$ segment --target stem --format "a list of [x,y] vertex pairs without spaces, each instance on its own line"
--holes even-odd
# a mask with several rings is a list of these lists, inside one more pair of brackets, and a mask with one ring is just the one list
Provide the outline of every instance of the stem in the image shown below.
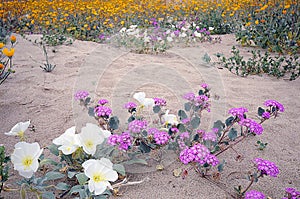
[[222,153],[230,148],[231,148],[237,144],[242,141],[247,137],[244,136],[242,137],[240,137],[242,138],[238,140],[234,143],[230,145],[221,151],[214,155],[216,156],[220,155]]
[[225,135],[230,129],[234,124],[236,122],[235,119],[231,125],[230,125],[224,130],[222,135],[218,143],[219,145],[223,139],[224,139]]

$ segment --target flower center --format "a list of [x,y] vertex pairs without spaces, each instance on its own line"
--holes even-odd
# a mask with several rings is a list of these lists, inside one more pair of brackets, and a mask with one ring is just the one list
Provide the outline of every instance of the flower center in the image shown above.
[[97,173],[93,175],[93,181],[97,183],[102,182],[100,181],[105,181],[106,179],[101,173]]
[[86,147],[91,149],[92,148],[94,144],[92,140],[87,140],[85,143]]
[[27,156],[23,158],[22,163],[24,166],[26,171],[27,168],[28,170],[31,165],[32,165],[33,161],[33,158],[31,156]]

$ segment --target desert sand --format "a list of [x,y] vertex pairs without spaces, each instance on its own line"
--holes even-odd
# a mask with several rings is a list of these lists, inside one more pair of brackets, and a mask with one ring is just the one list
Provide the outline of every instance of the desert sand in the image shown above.
[[[30,120],[36,131],[26,130],[27,142],[37,142],[44,147],[48,146],[52,140],[62,134],[68,128],[75,125],[78,131],[87,122],[96,123],[79,104],[73,97],[75,92],[79,90],[87,90],[95,100],[102,98],[108,99],[114,115],[120,116],[121,123],[125,124],[125,119],[128,115],[122,107],[126,102],[131,101],[134,93],[140,91],[144,91],[148,97],[161,97],[166,99],[168,108],[172,114],[181,107],[184,101],[181,97],[188,92],[196,92],[204,81],[210,85],[212,96],[212,113],[205,114],[200,127],[209,131],[216,119],[225,120],[228,116],[228,109],[235,107],[248,107],[250,116],[255,117],[258,106],[263,106],[264,100],[273,99],[279,101],[285,106],[285,112],[265,123],[263,134],[249,139],[234,148],[243,157],[243,161],[235,161],[236,152],[230,150],[219,158],[226,159],[227,163],[221,178],[221,182],[231,185],[237,185],[237,178],[242,177],[237,173],[230,173],[237,170],[245,172],[244,168],[252,168],[252,161],[256,156],[276,163],[280,170],[280,174],[277,178],[265,177],[251,187],[274,199],[283,197],[285,187],[293,187],[300,190],[300,139],[299,135],[300,109],[300,80],[290,81],[265,75],[259,76],[238,77],[227,70],[218,68],[216,64],[204,62],[202,58],[206,53],[212,57],[212,62],[216,60],[215,53],[222,53],[228,56],[233,45],[237,46],[246,57],[250,55],[249,48],[245,48],[236,43],[233,35],[222,35],[222,42],[214,44],[202,43],[193,47],[179,48],[175,47],[160,55],[135,54],[125,50],[115,48],[108,45],[76,40],[72,45],[55,47],[55,54],[49,46],[50,62],[56,64],[56,68],[50,73],[46,73],[39,66],[45,61],[42,49],[18,35],[18,41],[14,58],[14,68],[17,72],[11,75],[1,86],[0,93],[0,141],[6,146],[8,154],[12,153],[14,145],[18,142],[17,138],[4,135],[18,122]],[[185,179],[173,177],[172,169],[185,167],[175,160],[167,163],[163,171],[156,171],[151,168],[147,168],[129,175],[131,181],[137,181],[147,177],[151,180],[138,185],[122,187],[119,191],[124,199],[145,198],[178,198],[223,199],[228,196],[224,190],[200,177],[192,170]],[[262,151],[258,150],[256,145],[257,139],[268,143],[267,148]],[[18,193],[6,193],[3,198],[18,198]],[[12,179],[17,177],[18,173],[12,170]],[[8,181],[9,186],[14,186],[13,181]],[[34,38],[39,36],[28,36],[28,38]]]

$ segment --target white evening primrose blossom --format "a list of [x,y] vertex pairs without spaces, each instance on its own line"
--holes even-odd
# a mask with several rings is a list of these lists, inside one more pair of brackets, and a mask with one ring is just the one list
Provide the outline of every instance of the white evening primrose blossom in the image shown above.
[[80,142],[79,141],[78,136],[79,135],[75,134],[75,126],[73,126],[65,131],[65,133],[60,136],[59,137],[54,139],[53,142],[56,145],[61,146],[57,149],[61,150],[63,154],[67,155],[71,154],[77,150],[80,146]]
[[202,37],[202,34],[197,31],[194,32],[195,37]]
[[99,126],[96,125],[91,123],[87,123],[86,126],[81,129],[81,133],[77,135],[80,142],[80,146],[82,146],[84,151],[88,154],[94,155],[96,151],[96,146],[102,143],[103,143],[104,139],[110,136],[111,133],[110,132],[106,130],[102,130]]
[[214,27],[209,27],[209,31],[213,31],[214,29]]
[[95,195],[99,195],[101,194],[108,188],[112,189],[112,187],[109,181],[113,182],[117,180],[118,176],[117,172],[113,170],[113,165],[111,161],[109,159],[105,158],[101,158],[100,160],[90,159],[84,162],[82,165],[83,166],[85,175],[89,178],[88,187],[90,192],[94,192]]
[[30,124],[30,120],[25,122],[20,122],[15,125],[10,131],[10,132],[5,133],[5,135],[9,135],[18,136],[21,138],[25,137],[24,136],[24,133],[28,128]]
[[154,100],[151,98],[145,98],[146,94],[143,92],[137,92],[139,93],[135,93],[133,96],[133,98],[137,100],[143,107],[153,107],[155,104]]
[[178,123],[178,121],[176,115],[172,114],[169,114],[169,110],[167,110],[165,114],[162,116],[164,121],[166,125],[170,124],[173,125],[177,125]]
[[36,172],[39,166],[38,160],[43,151],[37,142],[34,143],[18,142],[15,146],[14,152],[11,156],[11,160],[14,166],[14,170],[18,171],[20,175],[26,178],[31,178],[34,172]]

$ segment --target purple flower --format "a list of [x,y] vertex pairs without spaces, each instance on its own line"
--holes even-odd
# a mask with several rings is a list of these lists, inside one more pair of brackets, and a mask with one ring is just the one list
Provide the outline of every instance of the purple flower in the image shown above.
[[219,164],[219,161],[216,156],[212,154],[208,154],[205,158],[205,162],[208,164],[212,164],[210,165],[215,166]]
[[124,132],[120,135],[119,139],[120,141],[119,149],[122,150],[128,150],[129,146],[131,146],[131,144],[132,138],[128,132]]
[[113,146],[117,145],[118,143],[119,145],[120,139],[119,135],[115,134],[111,135],[110,135],[107,141],[107,143]]
[[299,199],[300,197],[300,192],[295,189],[295,188],[288,187],[284,190],[286,191],[287,199],[289,198],[294,199]]
[[269,119],[270,117],[270,113],[266,111],[266,112],[263,113],[262,116],[264,119]]
[[184,132],[180,134],[180,139],[183,140],[186,138],[189,138],[189,133],[188,132]]
[[194,98],[195,104],[196,106],[200,106],[204,109],[207,109],[208,112],[210,112],[210,108],[209,110],[210,105],[208,101],[210,99],[205,95],[200,95]]
[[187,148],[182,151],[181,152],[179,157],[181,162],[184,164],[187,164],[193,161],[194,161],[195,156],[192,152],[191,149]]
[[156,132],[153,137],[154,137],[154,139],[156,143],[156,144],[161,145],[163,145],[167,143],[171,137],[167,132],[161,131],[163,132]]
[[160,106],[166,106],[166,100],[161,98],[153,98],[154,100],[155,105]]
[[107,104],[108,103],[110,102],[106,99],[100,99],[98,102],[98,104],[103,105]]
[[174,134],[179,132],[179,129],[175,127],[171,128],[172,133],[174,133]]
[[263,130],[263,129],[262,125],[258,123],[252,119],[248,118],[249,119],[244,119],[239,122],[239,125],[247,127],[248,129],[251,133],[256,133],[254,134],[258,135],[262,134]]
[[94,110],[94,111],[98,117],[108,117],[112,114],[112,110],[108,107],[104,106],[96,106]]
[[195,156],[194,162],[195,161],[201,164],[202,165],[206,163],[206,159],[205,159],[208,154],[210,154],[209,150],[204,145],[200,144],[197,144],[195,145],[190,148],[192,152]]
[[133,102],[129,102],[125,104],[124,107],[125,108],[129,110],[130,110],[137,107],[137,104]]
[[252,191],[249,191],[245,193],[245,198],[243,199],[265,199],[265,195],[264,194],[260,192],[255,190],[250,190]]
[[232,114],[232,115],[237,117],[241,120],[245,118],[244,116],[245,112],[249,112],[247,111],[249,110],[243,107],[239,107],[241,108],[233,108],[229,110],[229,113]]
[[204,139],[202,140],[209,140],[215,142],[216,142],[217,137],[215,132],[206,132],[208,133],[204,133],[202,138]]
[[201,86],[202,88],[207,89],[208,89],[208,84],[204,83],[202,83]]
[[147,126],[147,121],[143,120],[135,120],[131,122],[128,125],[129,132],[130,130],[133,133],[140,133],[141,131],[142,130],[146,128]]
[[84,100],[88,97],[89,93],[86,91],[77,91],[74,96],[75,98],[75,100]]
[[172,33],[176,34],[174,35],[178,37],[180,33],[180,32],[181,31],[177,30]]
[[280,112],[284,112],[284,106],[280,103],[274,100],[268,100],[264,102],[264,105],[270,107],[272,111],[272,109],[273,107],[280,111]]
[[184,124],[188,124],[190,121],[190,119],[188,118],[184,118],[186,119],[182,119],[182,123]]
[[253,161],[256,163],[258,171],[259,170],[260,170],[262,175],[268,175],[273,177],[277,177],[278,173],[279,175],[279,170],[277,166],[276,167],[275,163],[271,162],[272,161],[265,160],[261,158],[257,158]]
[[156,128],[149,128],[148,130],[148,134],[152,134],[159,133],[159,130]]
[[193,101],[195,97],[195,94],[193,93],[187,93],[182,97],[185,99],[191,101]]

